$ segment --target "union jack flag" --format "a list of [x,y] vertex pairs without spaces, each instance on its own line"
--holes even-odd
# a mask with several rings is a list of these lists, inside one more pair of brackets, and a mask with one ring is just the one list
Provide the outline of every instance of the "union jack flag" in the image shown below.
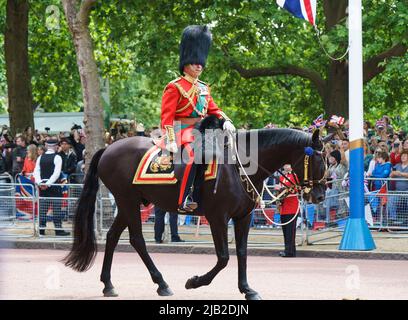
[[326,123],[325,119],[324,121],[323,118],[323,114],[321,114],[314,120],[313,120],[312,124],[315,128],[319,128],[324,126]]
[[307,20],[313,27],[316,23],[316,6],[317,0],[276,0],[277,4],[291,13],[295,16],[299,18]]
[[320,114],[314,121],[313,119],[312,125],[310,125],[307,129],[307,131],[312,132],[316,129],[318,129],[324,126],[326,126],[325,125],[327,121],[323,120],[323,114]]

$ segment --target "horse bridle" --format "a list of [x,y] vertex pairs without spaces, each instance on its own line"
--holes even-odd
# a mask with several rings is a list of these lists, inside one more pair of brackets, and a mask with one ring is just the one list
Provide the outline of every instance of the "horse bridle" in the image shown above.
[[[310,147],[305,147],[304,150],[305,155],[303,160],[304,164],[304,170],[303,181],[304,182],[300,183],[295,173],[296,184],[290,179],[279,169],[277,171],[293,186],[288,186],[284,184],[284,186],[289,192],[293,193],[297,193],[302,192],[306,194],[310,193],[310,192],[315,184],[325,184],[327,180],[326,181],[327,169],[327,165],[326,160],[322,159],[326,167],[323,175],[321,179],[317,180],[313,179],[309,179],[309,175],[310,163],[309,158],[315,153],[320,154],[324,154],[324,144],[321,151],[317,151]],[[252,199],[256,204],[257,198],[255,197],[255,193],[259,194],[256,190],[253,184],[245,172],[245,178],[238,174],[240,177],[241,182],[246,184],[246,188],[244,186],[244,190],[246,189],[246,192],[252,194]],[[238,159],[239,165],[244,169],[238,155],[238,151],[236,145],[234,145],[236,154]],[[283,198],[287,196],[287,192],[282,192],[279,198]],[[264,170],[268,173],[268,172],[265,168],[261,168]],[[269,177],[273,174],[269,172]],[[238,172],[240,168],[237,166]]]
[[327,181],[326,177],[327,175],[327,165],[325,160],[323,158],[323,162],[325,163],[326,168],[323,175],[321,179],[313,179],[313,175],[311,170],[310,173],[311,179],[309,179],[309,171],[311,167],[311,156],[316,153],[319,154],[323,154],[324,150],[318,151],[315,150],[311,147],[305,147],[305,155],[303,161],[304,169],[303,182],[299,182],[298,175],[295,174],[295,183],[284,174],[281,170],[277,170],[292,186],[284,186],[291,191],[302,191],[306,194],[309,194],[313,188],[315,184],[320,185],[318,184],[325,185]]

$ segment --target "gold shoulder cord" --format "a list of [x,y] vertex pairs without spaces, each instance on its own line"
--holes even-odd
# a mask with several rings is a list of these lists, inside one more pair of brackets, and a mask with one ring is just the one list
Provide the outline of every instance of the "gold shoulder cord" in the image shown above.
[[175,140],[175,138],[174,127],[169,125],[165,125],[167,126],[164,126],[168,137],[168,141],[170,142],[174,142]]
[[[182,96],[189,100],[189,102],[182,108],[178,110],[176,110],[176,113],[179,113],[183,111],[188,108],[190,104],[193,105],[194,105],[193,101],[190,96],[191,95],[194,93],[193,88],[194,88],[194,84],[188,93],[177,83],[174,83],[177,88]],[[181,98],[179,101],[180,102]]]
[[205,116],[206,112],[206,105],[203,110],[205,112],[200,112],[196,107],[196,105],[193,100],[194,97],[198,95],[199,89],[194,83],[188,93],[177,83],[174,83],[175,85],[178,89],[182,96],[189,100],[189,102],[182,108],[178,110],[176,110],[176,113],[179,113],[187,109],[191,104],[193,108],[197,113],[197,114],[201,116],[201,117]]

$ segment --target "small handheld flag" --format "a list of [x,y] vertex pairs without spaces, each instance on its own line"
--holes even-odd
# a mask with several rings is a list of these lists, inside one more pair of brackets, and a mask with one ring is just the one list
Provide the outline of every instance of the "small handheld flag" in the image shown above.
[[345,121],[344,117],[341,117],[336,115],[332,115],[332,118],[331,116],[330,122],[334,123],[341,126],[342,125],[343,125]]
[[324,126],[326,123],[323,118],[323,114],[321,114],[313,121],[312,125],[316,128],[319,128]]
[[295,16],[299,18],[307,20],[311,24],[315,27],[316,21],[316,4],[317,0],[277,0],[277,4],[291,13]]
[[307,128],[307,131],[312,132],[315,130],[325,126],[327,121],[326,122],[323,118],[323,114],[320,114],[314,121],[313,119],[312,125]]

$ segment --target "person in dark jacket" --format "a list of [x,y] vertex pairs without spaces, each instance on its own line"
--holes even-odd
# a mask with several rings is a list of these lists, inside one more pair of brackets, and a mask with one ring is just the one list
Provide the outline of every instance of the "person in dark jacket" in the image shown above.
[[3,145],[0,144],[0,174],[2,174],[6,172],[7,171],[6,160],[3,156]]
[[[159,243],[163,243],[163,242],[162,238],[165,227],[165,219],[166,211],[165,211],[160,208],[156,206],[155,207],[155,219],[154,232],[155,242],[159,244]],[[183,242],[185,241],[181,239],[178,234],[178,213],[176,212],[170,212],[169,215],[169,219],[171,234],[171,242]]]
[[58,154],[61,156],[62,160],[62,168],[61,170],[64,175],[68,176],[74,173],[75,173],[77,164],[77,156],[72,147],[72,144],[70,139],[66,138],[62,138],[60,142],[60,146],[61,150]]
[[70,138],[71,144],[72,145],[74,150],[77,157],[77,161],[79,162],[79,161],[83,160],[83,151],[85,148],[85,136],[78,131],[82,130],[81,126],[75,125],[71,130]]
[[22,171],[27,151],[27,148],[25,139],[21,136],[20,136],[16,138],[16,145],[18,145],[14,149],[12,153],[12,176],[14,177],[19,173]]
[[45,142],[46,144],[47,151],[37,159],[34,174],[35,182],[38,186],[40,190],[40,203],[39,207],[40,229],[40,235],[44,235],[46,226],[46,218],[48,211],[52,208],[53,215],[52,215],[55,228],[55,234],[58,236],[67,236],[71,234],[62,229],[62,215],[61,211],[62,199],[57,199],[62,197],[62,191],[61,187],[57,185],[61,172],[62,162],[61,156],[56,153],[58,145],[58,141],[56,138],[52,138]]

